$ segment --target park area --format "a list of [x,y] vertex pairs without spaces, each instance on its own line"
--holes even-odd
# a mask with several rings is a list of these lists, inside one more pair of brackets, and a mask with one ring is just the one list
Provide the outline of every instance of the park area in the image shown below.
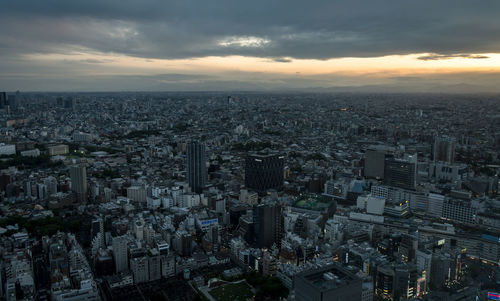
[[217,301],[223,301],[246,300],[254,296],[252,289],[245,281],[240,281],[242,282],[232,283],[226,284],[210,290],[209,294]]
[[321,195],[307,194],[306,194],[297,198],[294,202],[293,207],[309,210],[318,211],[322,211],[330,207],[334,202],[331,200]]

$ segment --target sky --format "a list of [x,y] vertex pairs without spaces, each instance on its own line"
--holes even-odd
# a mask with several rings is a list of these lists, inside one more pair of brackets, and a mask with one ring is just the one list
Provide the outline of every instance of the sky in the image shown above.
[[500,0],[309,0],[258,0],[246,1],[224,0],[201,1],[189,0],[70,0],[18,0],[2,2],[0,9],[0,90],[11,91],[312,91],[417,92],[500,92]]

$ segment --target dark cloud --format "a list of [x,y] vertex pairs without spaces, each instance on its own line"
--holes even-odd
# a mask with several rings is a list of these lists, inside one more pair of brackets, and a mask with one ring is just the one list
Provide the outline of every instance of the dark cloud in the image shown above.
[[421,56],[416,59],[425,61],[440,60],[444,60],[456,58],[477,59],[486,59],[490,57],[484,55],[468,54],[431,54],[429,55]]
[[272,58],[271,60],[275,62],[279,62],[286,63],[292,62],[292,59],[288,58],[280,57],[276,57],[278,58]]
[[178,74],[180,69],[161,71],[169,74],[145,76],[115,74],[147,73],[151,70],[134,70],[105,59],[64,60],[60,61],[37,59],[27,55],[43,53],[56,54],[92,53],[122,54],[141,58],[148,62],[156,58],[169,59],[240,55],[260,57],[264,60],[287,63],[297,59],[324,59],[344,57],[371,57],[420,53],[431,53],[417,59],[424,60],[439,60],[453,58],[482,59],[481,53],[499,53],[500,0],[439,0],[332,0],[328,1],[276,0],[237,1],[231,0],[196,1],[192,0],[74,0],[70,1],[50,0],[16,0],[3,2],[0,11],[0,88],[10,90],[24,89],[39,90],[217,90],[304,89],[311,87],[322,87],[327,90],[337,86],[350,87],[362,82],[367,84],[366,89],[380,85],[387,87],[397,86],[417,90],[439,83],[444,91],[464,82],[496,89],[500,75],[491,73],[447,74],[428,75],[410,74],[406,77],[394,77],[390,74],[370,74],[351,76],[344,74],[326,74],[311,76],[296,74],[285,76],[265,72],[261,73],[208,71],[203,74]]
[[114,62],[114,60],[110,59],[85,59],[81,60],[63,60],[63,62],[70,63],[78,63],[95,64],[101,64]]
[[3,2],[0,14],[0,52],[5,53],[61,52],[81,48],[101,52],[112,52],[147,58],[185,58],[190,57],[239,55],[265,57],[270,59],[291,58],[327,59],[337,57],[368,57],[392,54],[424,53],[437,53],[441,55],[452,55],[458,53],[476,53],[499,52],[500,44],[498,37],[500,2],[496,0],[472,1],[468,0],[420,1],[380,0],[307,1],[299,0],[278,1],[268,0],[245,1],[223,0],[208,1],[180,0],[171,1],[149,0],[86,0],[63,1],[53,0],[17,0]]

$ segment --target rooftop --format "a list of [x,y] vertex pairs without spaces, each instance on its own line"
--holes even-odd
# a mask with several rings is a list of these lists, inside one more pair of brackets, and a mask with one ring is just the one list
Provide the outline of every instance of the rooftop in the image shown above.
[[351,284],[351,283],[357,281],[361,280],[353,273],[347,269],[340,266],[336,264],[331,264],[319,269],[309,270],[299,275],[305,282],[316,287],[318,289],[322,291],[326,291],[334,289]]

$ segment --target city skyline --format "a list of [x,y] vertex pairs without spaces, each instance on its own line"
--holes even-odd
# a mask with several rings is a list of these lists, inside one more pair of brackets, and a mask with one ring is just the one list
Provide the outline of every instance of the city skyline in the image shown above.
[[500,44],[500,1],[430,0],[231,1],[93,0],[20,0],[3,3],[0,12],[0,276],[0,301],[183,301],[187,300],[376,301],[492,300],[500,295]]
[[125,3],[114,1],[74,1],[62,4],[55,1],[17,1],[5,4],[0,15],[0,83],[6,91],[260,91],[293,91],[310,90],[366,92],[500,92],[497,83],[500,78],[500,46],[496,39],[500,23],[496,14],[500,5],[496,0],[476,3],[465,1],[420,2],[380,1],[337,1],[329,3],[275,2],[255,1],[247,3],[220,1],[204,4],[188,2],[166,3],[159,1],[129,1]]
[[500,180],[499,95],[344,93],[164,93],[142,92],[100,93],[0,93],[0,120],[2,135],[0,141],[0,276],[0,298],[10,301],[63,300],[73,301],[178,300],[287,300],[292,301],[335,300],[370,301],[474,299],[484,301],[500,283]]

